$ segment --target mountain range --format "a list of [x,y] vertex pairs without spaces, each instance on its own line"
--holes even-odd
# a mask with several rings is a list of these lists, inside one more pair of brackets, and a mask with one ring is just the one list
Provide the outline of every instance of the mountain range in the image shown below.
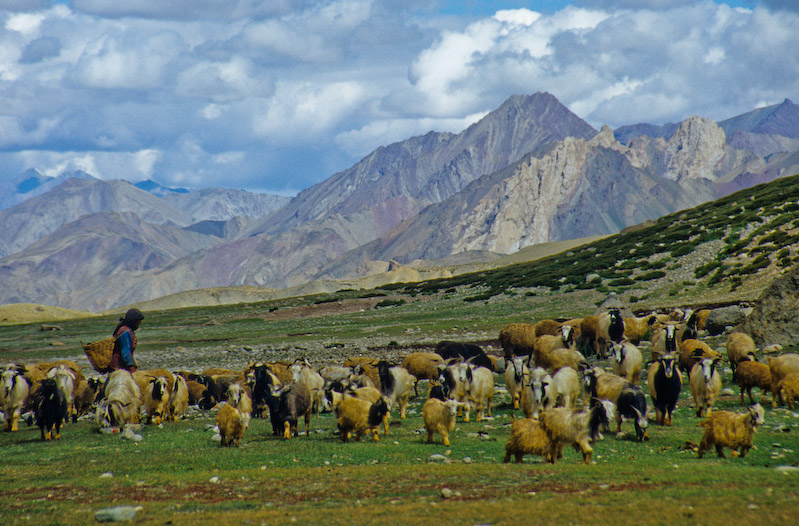
[[641,124],[597,131],[548,93],[514,97],[459,134],[433,132],[376,149],[355,165],[301,192],[294,199],[223,189],[192,191],[165,188],[151,182],[135,186],[124,181],[100,181],[87,174],[56,181],[28,171],[15,184],[15,194],[3,203],[16,203],[0,212],[0,303],[32,302],[83,310],[102,311],[191,289],[230,286],[291,287],[314,280],[354,278],[406,265],[420,266],[459,261],[487,261],[533,244],[605,234],[710,200],[749,186],[799,172],[799,107],[789,100],[717,123],[697,116],[662,126]]

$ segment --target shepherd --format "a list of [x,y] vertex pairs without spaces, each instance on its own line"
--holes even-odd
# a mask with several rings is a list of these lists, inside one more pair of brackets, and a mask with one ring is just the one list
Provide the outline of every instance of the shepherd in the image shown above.
[[113,370],[124,369],[132,373],[137,370],[134,354],[137,344],[137,340],[134,331],[138,329],[144,317],[141,311],[135,308],[131,308],[126,313],[124,317],[120,319],[118,324],[113,333],[115,341],[111,359],[111,367]]

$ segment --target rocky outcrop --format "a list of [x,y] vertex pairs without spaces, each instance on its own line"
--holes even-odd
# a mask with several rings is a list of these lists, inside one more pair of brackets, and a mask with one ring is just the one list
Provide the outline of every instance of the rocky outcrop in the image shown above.
[[735,329],[749,334],[759,347],[774,344],[785,346],[793,345],[799,343],[799,319],[796,315],[799,310],[799,266],[794,266],[784,275],[776,279],[772,283],[762,294],[755,304],[751,313]]

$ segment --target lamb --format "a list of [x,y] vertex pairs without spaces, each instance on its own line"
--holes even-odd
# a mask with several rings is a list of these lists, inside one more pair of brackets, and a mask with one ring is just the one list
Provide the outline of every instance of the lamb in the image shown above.
[[487,410],[488,416],[491,417],[491,405],[494,393],[494,379],[492,371],[484,367],[478,367],[471,364],[467,364],[465,379],[465,386],[469,403],[465,406],[466,416],[465,421],[469,422],[469,414],[470,406],[473,402],[476,407],[476,421],[479,422],[485,418],[484,411]]
[[401,419],[405,419],[407,406],[410,398],[411,389],[415,386],[415,379],[404,367],[398,366],[391,366],[386,360],[381,360],[378,364],[378,371],[380,379],[380,390],[383,396],[385,396],[389,403],[389,407],[398,406]]
[[[799,354],[791,353],[781,355],[775,358],[768,357],[768,362],[772,377],[772,403],[775,408],[779,397],[779,384],[781,380],[791,373],[799,372]],[[779,403],[782,403],[781,398]]]
[[224,403],[221,407],[216,416],[216,424],[219,430],[220,440],[220,446],[227,447],[234,444],[238,447],[242,438],[249,427],[250,415],[242,412],[228,403]]
[[672,426],[672,414],[678,402],[682,384],[682,376],[676,365],[677,360],[675,354],[668,352],[651,365],[648,372],[648,384],[651,398],[655,407],[656,422],[661,425]]
[[611,342],[620,342],[624,337],[625,325],[619,308],[612,308],[598,316],[597,343],[598,354],[603,358],[607,356],[607,350]]
[[528,418],[513,421],[511,427],[511,434],[505,446],[505,455],[503,462],[508,463],[513,455],[516,463],[522,463],[524,454],[535,455],[545,457],[547,461],[551,461],[548,454],[551,444],[546,432],[538,419]]
[[633,420],[637,439],[639,441],[648,440],[647,427],[648,429],[647,410],[647,406],[646,399],[642,390],[639,386],[632,384],[628,384],[622,391],[616,401],[616,409],[617,437],[622,433],[621,427],[623,419],[628,419]]
[[129,423],[139,423],[140,417],[141,394],[138,386],[130,372],[122,369],[111,372],[103,390],[103,397],[97,407],[96,416],[98,423],[103,426],[121,427]]
[[442,401],[436,398],[429,398],[423,406],[422,415],[425,429],[427,433],[427,443],[433,443],[433,436],[436,432],[442,435],[443,443],[444,446],[450,446],[449,435],[454,429],[456,421],[456,415],[459,407],[464,404],[455,400]]
[[529,379],[522,390],[520,404],[523,412],[526,418],[538,418],[540,412],[543,408],[544,389],[543,384],[543,379],[549,376],[545,369],[539,367],[531,371]]
[[712,349],[704,342],[694,339],[685,339],[679,344],[680,352],[679,358],[681,370],[689,374],[694,365],[703,359],[712,359],[721,358],[720,353]]
[[415,352],[407,355],[403,360],[402,365],[416,380],[414,387],[415,396],[419,397],[418,390],[418,382],[422,380],[434,380],[438,375],[438,366],[443,363],[443,358],[436,353],[428,352]]
[[355,436],[355,440],[359,442],[361,435],[365,432],[370,432],[373,436],[375,441],[379,441],[379,426],[388,413],[389,409],[386,399],[382,396],[374,403],[358,398],[346,398],[339,403],[335,410],[342,442],[347,442],[353,432]]
[[779,383],[778,387],[779,395],[783,399],[785,404],[792,410],[794,406],[792,402],[799,397],[799,373],[790,373],[783,378]]
[[541,415],[540,421],[550,441],[550,447],[547,454],[549,462],[554,463],[561,457],[565,445],[573,444],[581,450],[584,464],[590,464],[593,450],[590,444],[601,436],[600,427],[607,426],[614,415],[613,402],[603,401],[589,410],[578,410],[570,408],[556,408],[548,410]]
[[737,448],[740,452],[740,457],[745,457],[749,449],[753,448],[753,439],[756,428],[764,423],[764,411],[760,403],[749,407],[747,412],[743,414],[738,414],[726,411],[717,411],[710,417],[697,424],[697,427],[704,427],[704,432],[698,448],[698,457],[702,458],[705,452],[714,447],[719,458],[725,458],[723,447],[730,447],[733,457],[738,456]]
[[750,354],[754,356],[756,349],[754,341],[749,335],[739,332],[734,332],[729,335],[726,343],[727,355],[732,371],[732,380],[736,381],[736,370],[740,362],[747,360]]
[[40,428],[42,440],[47,441],[51,440],[51,438],[60,439],[60,431],[68,416],[68,402],[65,395],[58,385],[56,380],[52,378],[48,378],[43,380],[33,397],[33,411],[36,424]]
[[305,360],[301,362],[298,359],[290,368],[293,380],[304,385],[311,394],[312,404],[316,414],[318,416],[324,403],[324,391],[325,381],[323,377]]
[[503,326],[500,330],[499,335],[499,340],[506,362],[508,362],[517,356],[531,356],[536,338],[535,329],[535,325],[524,323],[512,323]]
[[771,390],[771,372],[769,366],[761,362],[747,360],[740,362],[737,370],[736,381],[741,390],[741,404],[744,404],[744,391],[748,393],[751,405],[755,403],[752,394],[752,388],[757,387],[761,389],[762,395],[762,403],[765,404],[768,392]]
[[514,409],[519,409],[521,393],[525,382],[525,378],[529,376],[529,370],[520,357],[515,357],[508,361],[504,374],[505,378],[505,384],[511,398],[512,405]]
[[169,399],[168,410],[169,419],[173,422],[184,416],[188,408],[189,400],[189,393],[186,380],[181,375],[174,375],[174,381]]
[[0,386],[2,397],[2,406],[4,418],[4,423],[3,430],[14,432],[18,431],[18,421],[24,409],[28,404],[30,392],[30,385],[27,378],[23,375],[24,367],[17,366],[3,371],[0,380],[3,386]]
[[169,396],[170,398],[169,387],[166,378],[160,376],[152,378],[145,388],[143,400],[146,415],[146,423],[158,425],[168,416],[169,406]]
[[629,341],[623,341],[612,344],[613,359],[612,364],[615,374],[637,385],[640,383],[640,374],[643,357],[641,351]]
[[721,359],[703,358],[700,362],[696,363],[691,370],[689,377],[689,382],[695,405],[696,415],[709,417],[711,416],[712,406],[721,390],[722,384],[720,374],[716,369]]

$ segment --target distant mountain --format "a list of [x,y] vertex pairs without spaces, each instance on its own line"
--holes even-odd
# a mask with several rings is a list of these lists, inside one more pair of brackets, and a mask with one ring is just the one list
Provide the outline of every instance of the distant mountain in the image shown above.
[[[358,277],[417,261],[481,261],[542,242],[613,233],[627,226],[707,201],[740,188],[799,172],[799,148],[792,150],[795,138],[737,129],[732,137],[754,136],[762,149],[770,144],[771,154],[735,146],[719,124],[695,115],[666,128],[650,129],[653,135],[633,135],[624,143],[606,126],[599,133],[549,95],[540,93],[527,97],[516,96],[459,134],[431,133],[377,149],[354,166],[304,191],[287,203],[219,189],[158,197],[124,182],[89,184],[72,181],[44,195],[0,213],[0,222],[11,225],[10,234],[0,233],[0,250],[29,234],[22,226],[31,224],[42,240],[0,261],[0,302],[25,301],[81,309],[100,310],[188,290],[225,286],[291,287],[317,279]],[[97,215],[101,198],[117,200],[106,211],[131,203],[137,218],[110,219],[105,212],[94,223],[92,215],[64,225],[76,209]],[[790,106],[775,119],[775,110],[759,119],[741,119],[760,131],[764,122],[781,122],[782,130],[789,130]],[[92,283],[64,268],[87,268],[101,278]],[[113,227],[120,242],[116,248],[101,229],[104,221]]]
[[727,136],[731,136],[739,130],[755,134],[783,136],[794,139],[799,139],[799,105],[794,104],[790,99],[785,99],[782,103],[775,105],[757,109],[747,113],[719,122],[720,127],[724,130]]
[[24,172],[17,178],[7,182],[0,182],[0,210],[7,209],[33,197],[40,195],[49,191],[56,187],[65,181],[72,178],[79,179],[94,179],[94,177],[87,173],[79,170],[78,171],[68,172],[56,177],[50,177],[44,175],[36,169],[29,169]]
[[639,124],[623,126],[613,131],[616,140],[623,144],[628,144],[634,138],[644,136],[655,138],[668,138],[674,133],[679,126],[679,123],[667,123],[660,126],[644,123]]
[[174,194],[185,194],[189,192],[189,190],[184,188],[176,188],[166,187],[149,179],[148,180],[137,182],[134,186],[158,196],[162,197]]

